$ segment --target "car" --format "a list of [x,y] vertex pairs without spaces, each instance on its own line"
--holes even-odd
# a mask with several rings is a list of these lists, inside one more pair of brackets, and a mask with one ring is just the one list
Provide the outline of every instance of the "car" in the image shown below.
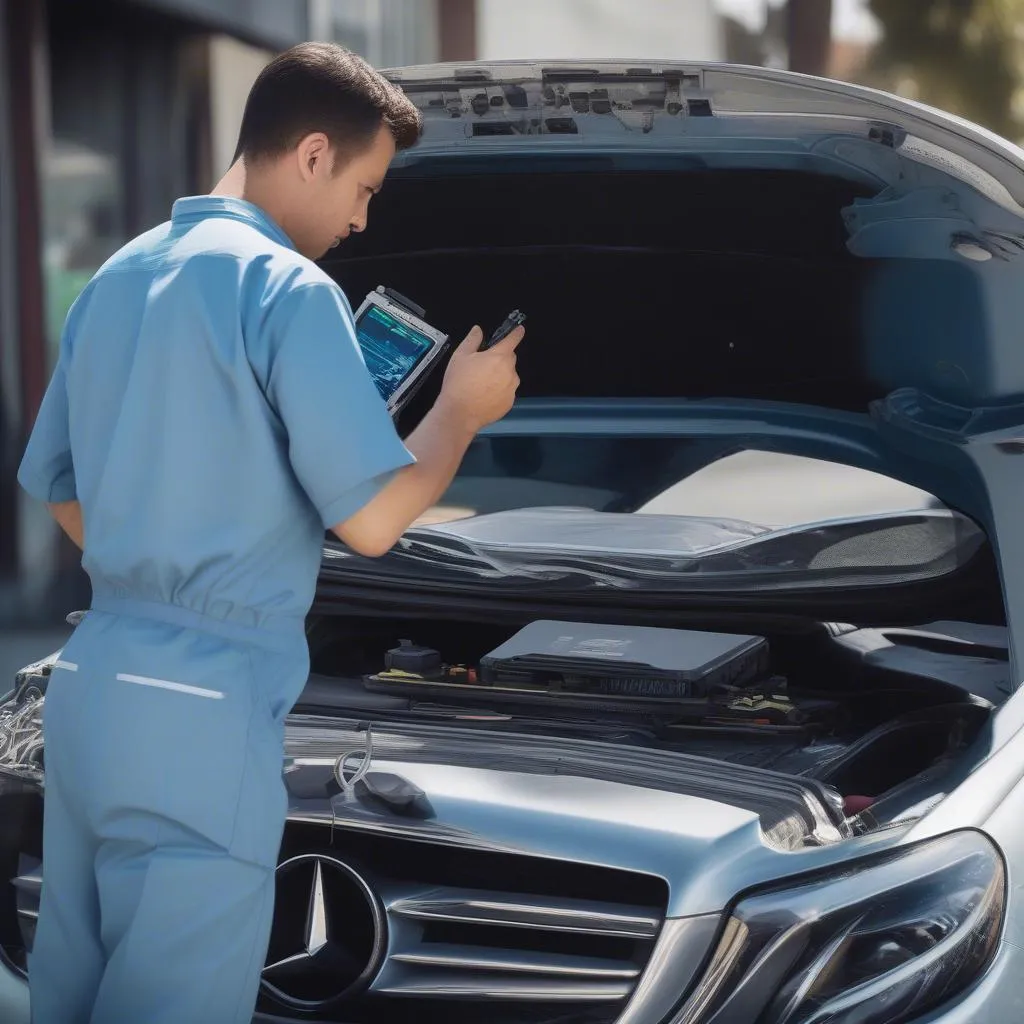
[[[368,231],[330,254],[324,267],[355,297],[385,283],[423,304],[429,321],[451,335],[520,307],[529,317],[516,407],[475,441],[451,489],[387,556],[370,560],[328,539],[308,630],[311,677],[288,722],[284,771],[291,803],[279,863],[274,923],[257,1021],[463,1021],[525,1024],[1000,1024],[1024,1018],[1024,907],[1016,878],[1024,868],[1024,698],[1019,684],[1024,646],[1024,348],[1024,152],[979,127],[921,105],[860,87],[765,69],[640,60],[440,64],[388,72],[424,113],[423,141],[396,160]],[[40,837],[45,764],[39,722],[54,652],[21,671],[0,708],[0,1018],[27,1022],[26,962],[45,866]],[[437,392],[436,374],[400,416],[408,431]]]

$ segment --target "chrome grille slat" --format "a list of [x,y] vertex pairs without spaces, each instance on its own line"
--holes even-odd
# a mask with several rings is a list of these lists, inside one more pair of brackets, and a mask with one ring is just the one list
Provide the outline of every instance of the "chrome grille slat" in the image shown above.
[[575,980],[529,979],[501,976],[488,977],[469,975],[460,980],[457,976],[440,978],[432,971],[422,972],[412,971],[406,975],[392,977],[373,987],[374,992],[390,996],[417,997],[431,1000],[450,999],[480,1001],[491,1000],[512,1002],[565,1003],[615,1002],[627,998],[632,989],[632,982],[602,982],[584,979]]
[[657,939],[662,923],[654,908],[598,898],[592,900],[518,891],[483,890],[441,885],[422,886],[390,879],[380,889],[390,927],[389,949],[382,971],[370,987],[374,993],[433,1000],[452,1000],[598,1004],[624,1001],[632,993]]
[[636,979],[640,969],[634,965],[625,965],[618,961],[602,961],[578,956],[532,952],[516,954],[512,951],[492,951],[431,943],[417,952],[404,952],[393,954],[390,959],[396,962],[443,969],[552,976],[583,979],[588,978],[614,981]]
[[12,885],[21,892],[30,895],[34,895],[37,899],[41,892],[42,879],[40,875],[36,874],[22,874],[12,879]]
[[23,869],[18,875],[11,879],[11,884],[15,890],[15,906],[21,932],[26,948],[30,948],[33,942],[38,921],[42,882],[42,878],[38,868],[38,863],[29,858],[24,858]]
[[528,902],[502,893],[478,893],[454,890],[433,890],[427,893],[397,898],[388,905],[389,913],[401,917],[424,921],[447,921],[471,925],[486,925],[648,940],[656,938],[660,921],[642,909],[609,904],[604,906],[593,903],[538,896]]

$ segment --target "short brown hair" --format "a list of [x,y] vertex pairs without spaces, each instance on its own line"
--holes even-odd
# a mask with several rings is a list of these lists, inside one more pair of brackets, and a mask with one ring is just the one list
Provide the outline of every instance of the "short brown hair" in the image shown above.
[[251,162],[284,154],[310,133],[324,131],[335,151],[347,157],[368,148],[383,125],[390,131],[399,150],[410,148],[418,141],[423,126],[420,112],[402,91],[356,54],[334,44],[307,42],[283,52],[266,65],[251,88],[243,114],[235,157]]

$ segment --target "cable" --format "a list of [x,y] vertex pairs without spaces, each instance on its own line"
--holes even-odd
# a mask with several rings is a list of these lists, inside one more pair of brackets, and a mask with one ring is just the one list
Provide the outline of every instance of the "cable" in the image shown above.
[[[340,755],[335,762],[334,769],[334,776],[337,783],[344,794],[350,792],[361,779],[365,777],[371,766],[373,754],[373,739],[372,728],[367,722],[359,726],[357,731],[366,731],[366,744],[364,750],[353,750]],[[349,768],[349,758],[360,757],[362,762],[356,768]],[[349,770],[353,771],[350,777],[345,773]]]
[[27,689],[23,702],[12,710],[0,710],[0,765],[8,769],[39,771],[41,766],[41,756],[43,748],[42,721],[43,694],[35,687]]

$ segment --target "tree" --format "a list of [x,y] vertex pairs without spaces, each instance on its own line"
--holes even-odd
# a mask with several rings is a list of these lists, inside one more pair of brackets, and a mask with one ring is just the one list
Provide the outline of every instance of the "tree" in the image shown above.
[[763,66],[766,61],[765,45],[761,34],[748,29],[738,20],[724,15],[721,20],[724,44],[725,60],[730,63],[751,66]]
[[870,61],[867,76],[869,82],[960,115],[1015,141],[1024,137],[1024,119],[1019,105],[1024,76],[1019,25],[1024,25],[1024,0],[869,0],[869,7],[882,26],[883,35]]
[[828,67],[831,45],[832,0],[788,0],[786,11],[786,31],[789,57],[788,64],[790,70],[813,75],[825,75]]

